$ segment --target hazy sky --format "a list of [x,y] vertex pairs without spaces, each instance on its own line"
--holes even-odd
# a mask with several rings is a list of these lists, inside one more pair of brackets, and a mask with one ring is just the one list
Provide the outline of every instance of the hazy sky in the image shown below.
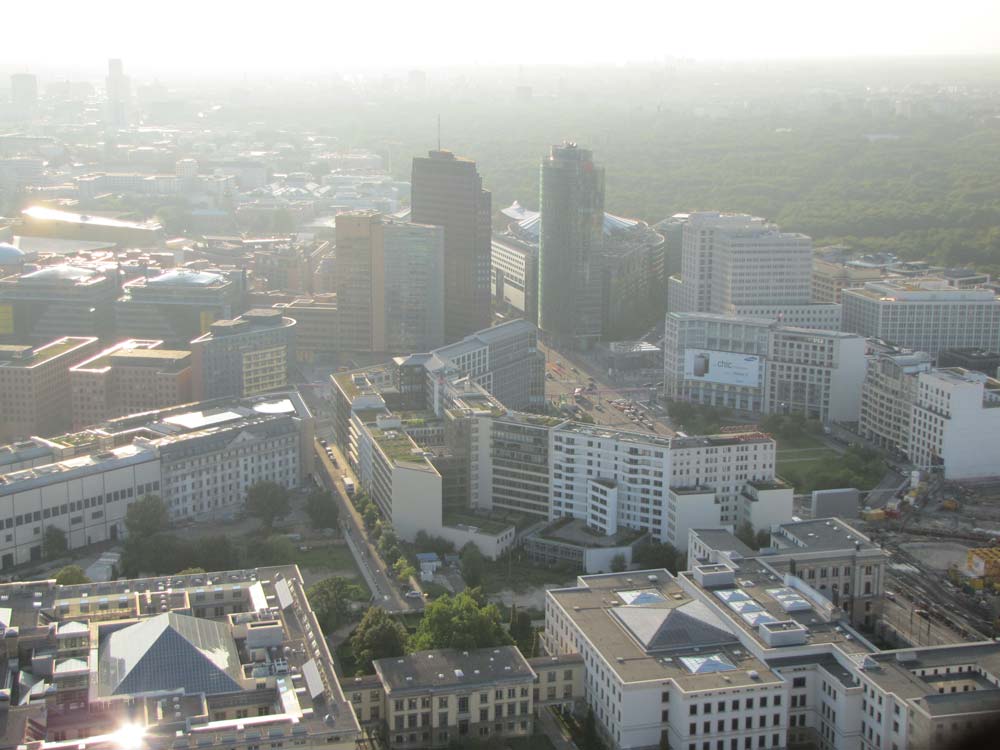
[[995,54],[1000,52],[1000,0],[654,0],[405,0],[283,0],[170,0],[161,3],[144,0],[52,0],[30,3],[7,0],[0,15],[4,30],[2,66],[27,70],[36,67],[55,73],[75,69],[101,71],[108,57],[124,57],[127,70],[140,75],[186,71],[328,71],[378,67],[403,68],[476,63],[616,63],[663,60],[669,56],[702,59],[751,59],[948,54]]

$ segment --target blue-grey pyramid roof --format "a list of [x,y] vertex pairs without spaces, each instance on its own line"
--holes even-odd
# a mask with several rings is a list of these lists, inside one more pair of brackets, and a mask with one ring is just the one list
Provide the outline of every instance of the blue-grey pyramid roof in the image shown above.
[[99,682],[101,695],[121,695],[183,689],[188,693],[216,694],[242,691],[242,668],[232,635],[226,625],[210,620],[169,612],[146,619],[117,631],[104,639],[99,648]]
[[727,628],[724,622],[699,601],[690,601],[675,607],[645,606],[622,606],[613,608],[611,612],[647,652],[719,645],[736,641],[735,637]]

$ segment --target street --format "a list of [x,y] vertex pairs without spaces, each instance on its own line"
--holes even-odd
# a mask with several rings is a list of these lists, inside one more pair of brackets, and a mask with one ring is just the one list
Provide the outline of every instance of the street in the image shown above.
[[[538,347],[546,356],[546,376],[545,391],[547,400],[578,405],[592,416],[597,424],[640,432],[648,432],[667,437],[675,435],[668,425],[664,414],[646,406],[651,391],[651,387],[619,386],[607,384],[606,373],[601,373],[594,363],[576,352],[570,355],[555,350],[539,342]],[[611,401],[622,400],[636,400],[634,415],[630,415],[612,405]],[[577,402],[574,396],[577,389],[584,390],[581,394],[590,404]],[[645,426],[640,419],[645,419],[652,427]]]
[[908,480],[902,475],[892,469],[887,469],[886,472],[878,485],[870,490],[865,497],[864,504],[873,508],[880,508],[885,506],[895,495],[898,491],[908,485]]
[[341,477],[344,473],[355,479],[344,457],[334,445],[330,445],[340,468],[334,466],[318,438],[314,443],[319,466],[323,470],[316,472],[322,477],[339,505],[339,519],[345,538],[359,568],[373,594],[373,603],[392,613],[402,613],[420,611],[424,608],[424,598],[407,599],[401,592],[394,575],[387,574],[373,545],[369,542],[362,518],[347,495]]

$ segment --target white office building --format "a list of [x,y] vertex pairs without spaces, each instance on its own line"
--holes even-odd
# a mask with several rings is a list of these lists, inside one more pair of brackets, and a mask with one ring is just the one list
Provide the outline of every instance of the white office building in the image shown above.
[[824,422],[858,422],[860,413],[862,387],[866,369],[866,340],[859,335],[832,330],[825,331],[782,327],[770,331],[764,406],[764,412],[783,414],[795,413]]
[[[729,316],[710,313],[671,313],[666,315],[664,339],[664,394],[665,398],[758,413],[764,409],[765,364],[768,351],[769,330],[775,325],[774,319],[739,316]],[[738,367],[711,368],[712,356],[719,362],[728,354],[739,354]]]
[[860,336],[837,331],[784,326],[772,319],[742,316],[727,316],[710,313],[667,313],[665,325],[664,348],[664,396],[669,399],[759,413],[798,413],[823,421],[857,422],[859,417],[861,388],[865,373],[865,340]]
[[883,281],[866,283],[863,288],[844,290],[842,294],[843,318],[842,329],[870,338],[878,339],[898,347],[927,352],[935,357],[944,349],[968,348],[997,351],[1000,346],[1000,299],[993,290],[986,288],[955,289],[942,279],[908,279],[904,281]]
[[946,479],[973,479],[1000,475],[1000,382],[981,373],[957,368],[946,368],[917,374],[917,389],[912,411],[909,440],[909,458],[919,468],[942,467]]
[[786,325],[823,329],[840,328],[840,306],[835,304],[816,304],[811,301],[812,270],[813,256],[811,239],[806,235],[784,232],[763,219],[745,214],[727,214],[715,212],[692,213],[683,227],[681,270],[680,277],[669,280],[670,312],[707,312],[729,315],[772,318]]

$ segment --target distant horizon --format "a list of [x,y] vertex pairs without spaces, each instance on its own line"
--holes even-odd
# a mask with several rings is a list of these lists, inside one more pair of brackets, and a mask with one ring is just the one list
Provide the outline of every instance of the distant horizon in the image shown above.
[[923,5],[901,0],[843,0],[836,4],[812,4],[794,0],[761,0],[752,4],[734,0],[716,0],[696,5],[660,0],[625,0],[597,9],[585,1],[571,8],[560,2],[539,2],[527,8],[504,5],[490,7],[453,0],[425,0],[419,4],[394,0],[380,4],[377,14],[369,7],[288,0],[279,8],[257,0],[238,3],[178,0],[165,10],[119,0],[104,0],[95,7],[65,0],[54,0],[43,7],[15,5],[5,10],[4,68],[101,73],[108,58],[123,58],[128,73],[142,77],[180,73],[211,76],[269,73],[308,75],[338,72],[428,70],[459,66],[620,65],[659,63],[669,59],[708,62],[816,61],[996,56],[1000,50],[1000,4],[992,0],[961,0]]
[[[682,57],[622,62],[459,63],[414,64],[409,66],[355,67],[303,70],[226,69],[215,71],[192,71],[179,68],[144,65],[142,59],[122,58],[126,75],[141,83],[201,80],[208,82],[221,82],[251,79],[259,81],[286,81],[293,79],[305,82],[328,80],[332,77],[404,77],[413,72],[421,72],[433,77],[491,71],[518,73],[552,73],[594,70],[620,71],[639,70],[668,70],[681,67],[687,72],[731,71],[788,70],[798,65],[830,66],[832,70],[867,66],[886,65],[895,68],[910,65],[940,64],[959,65],[963,63],[994,64],[1000,69],[1000,50],[994,52],[875,55],[848,57],[823,57],[732,59],[698,59]],[[0,63],[0,89],[4,88],[4,79],[16,74],[33,74],[42,84],[67,81],[104,83],[109,57],[97,60],[77,63],[72,66],[55,65],[50,61]]]

